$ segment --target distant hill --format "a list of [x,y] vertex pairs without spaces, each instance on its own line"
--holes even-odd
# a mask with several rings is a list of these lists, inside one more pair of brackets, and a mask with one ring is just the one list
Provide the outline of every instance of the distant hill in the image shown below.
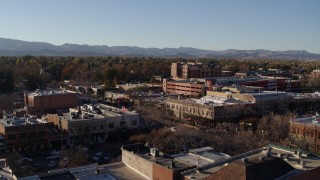
[[200,58],[206,57],[225,58],[254,58],[261,59],[259,58],[290,59],[299,59],[320,60],[320,54],[315,54],[302,50],[274,51],[260,49],[258,50],[236,50],[232,49],[220,51],[205,50],[187,47],[173,48],[144,48],[133,46],[114,46],[110,47],[105,45],[101,46],[95,46],[72,44],[68,44],[58,45],[58,46],[43,42],[32,42],[10,39],[0,38],[0,56],[19,56],[23,55],[46,56],[141,56],[164,57]]

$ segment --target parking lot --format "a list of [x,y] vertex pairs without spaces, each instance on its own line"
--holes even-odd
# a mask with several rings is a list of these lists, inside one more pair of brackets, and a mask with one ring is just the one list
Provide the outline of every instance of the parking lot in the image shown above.
[[[125,143],[121,143],[113,143],[109,144],[97,145],[93,147],[84,147],[80,148],[86,156],[86,160],[79,161],[79,164],[73,160],[73,162],[69,164],[69,157],[66,156],[70,150],[63,151],[56,149],[52,149],[44,153],[35,153],[31,154],[31,153],[20,156],[23,157],[19,161],[19,171],[23,174],[28,174],[28,175],[45,173],[51,170],[60,168],[77,166],[89,164],[94,163],[103,164],[107,164],[113,162],[117,162],[121,161],[121,146]],[[70,157],[70,161],[72,161],[72,157]],[[96,155],[100,154],[100,156]]]

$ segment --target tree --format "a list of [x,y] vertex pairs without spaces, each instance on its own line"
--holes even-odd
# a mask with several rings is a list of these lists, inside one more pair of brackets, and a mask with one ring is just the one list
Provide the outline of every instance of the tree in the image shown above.
[[9,93],[14,91],[14,80],[13,75],[11,70],[2,70],[4,71],[0,71],[0,91],[4,93]]
[[67,165],[61,165],[64,166],[73,167],[82,165],[87,164],[89,159],[88,158],[88,154],[87,150],[80,148],[82,147],[77,146],[75,147],[73,147],[63,152],[62,155],[63,158],[68,158],[68,162]]

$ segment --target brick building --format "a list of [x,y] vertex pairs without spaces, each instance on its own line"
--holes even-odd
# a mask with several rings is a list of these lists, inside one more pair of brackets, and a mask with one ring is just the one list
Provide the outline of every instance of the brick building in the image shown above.
[[310,77],[313,79],[320,78],[320,69],[315,69],[317,70],[313,70],[310,74]]
[[49,132],[48,123],[36,118],[35,116],[27,115],[23,117],[18,118],[18,117],[11,116],[7,114],[8,115],[4,115],[4,118],[0,120],[0,134],[4,137],[6,144],[6,149],[10,151],[36,151],[40,150],[45,149],[50,146],[50,137]]
[[220,65],[204,63],[172,63],[171,68],[171,76],[174,78],[178,78],[176,77],[183,78],[197,78],[216,77],[220,77],[222,73],[221,67]]
[[[273,145],[251,150],[234,156],[230,156],[223,153],[214,152],[211,147],[205,147],[189,150],[189,152],[182,152],[178,154],[169,155],[162,152],[155,148],[150,148],[141,144],[130,144],[122,147],[122,163],[142,176],[146,179],[168,180],[175,179],[193,180],[196,179],[206,179],[208,180],[215,179],[298,179],[317,179],[319,172],[319,159],[311,157],[295,149],[289,149]],[[298,174],[300,177],[296,178]]]
[[38,90],[36,91],[28,94],[26,93],[24,98],[28,111],[28,113],[33,114],[51,113],[55,113],[60,109],[66,109],[79,106],[78,105],[78,100],[77,93],[62,90],[56,91],[58,90],[52,91],[42,91]]
[[251,81],[248,81],[242,82],[237,85],[241,85],[250,86],[262,87],[266,90],[271,91],[286,91],[295,92],[300,90],[301,85],[301,81],[299,80],[292,80],[288,78],[280,78],[282,77],[274,78],[270,77],[266,77],[263,79]]
[[290,105],[290,108],[293,112],[293,109],[296,113],[301,114],[309,114],[315,112],[319,112],[320,110],[320,92],[317,92],[313,93],[299,93],[291,94],[292,98],[292,101]]
[[172,158],[169,158],[160,153],[158,149],[145,147],[143,144],[134,144],[130,145],[126,145],[121,148],[122,154],[122,161],[125,165],[141,175],[147,179],[169,180],[178,179],[182,179],[181,172],[195,167],[195,165],[190,164],[177,161]]
[[301,146],[308,147],[311,151],[315,153],[320,154],[320,116],[317,112],[315,116],[295,119],[290,122],[290,135],[295,141],[297,146]]
[[139,126],[139,114],[132,112],[130,112],[125,109],[121,109],[101,104],[96,105],[98,106],[89,105],[85,105],[80,107],[80,109],[70,109],[70,112],[61,114],[48,114],[45,118],[47,122],[53,123],[59,130],[67,132],[67,137],[68,145],[72,146],[80,144],[92,144],[105,143],[109,135],[113,133],[119,133],[119,129],[122,132],[126,132],[137,129]]
[[169,79],[163,79],[163,92],[166,93],[171,93],[180,94],[188,96],[201,96],[205,94],[207,88],[205,84],[205,83],[194,80],[181,80],[177,81]]

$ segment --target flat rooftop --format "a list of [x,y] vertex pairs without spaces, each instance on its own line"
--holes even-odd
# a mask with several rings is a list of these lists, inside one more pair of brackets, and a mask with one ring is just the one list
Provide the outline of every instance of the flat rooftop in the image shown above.
[[[294,168],[300,172],[313,169],[320,166],[320,159],[318,158],[312,157],[307,154],[303,153],[300,158],[295,152],[295,150],[285,148],[280,146],[272,145],[267,145],[269,146],[257,149],[225,159],[226,160],[221,160],[208,165],[208,166],[203,168],[199,171],[196,171],[196,169],[190,170],[183,172],[183,175],[187,177],[191,177],[195,179],[201,179],[205,178],[214,173],[233,162],[240,161],[246,159],[248,159],[249,164],[254,164],[272,157],[282,158],[283,159]],[[300,161],[305,161],[305,166],[303,167],[301,166]],[[266,154],[270,155],[267,158]]]
[[28,115],[24,116],[26,117],[9,117],[2,119],[0,119],[0,124],[1,124],[6,127],[21,126],[36,124],[42,124],[47,123],[46,121],[42,121],[42,120],[34,116]]
[[[128,151],[133,152],[137,155],[145,159],[153,162],[160,165],[168,168],[169,169],[179,170],[182,169],[190,168],[194,167],[194,165],[190,163],[177,160],[177,159],[162,153],[160,151],[158,156],[152,156],[150,153],[150,148],[146,147],[142,144],[130,144],[132,145],[128,145],[121,147],[124,149]],[[169,164],[173,162],[175,164],[174,167],[169,167]]]
[[[248,102],[239,100],[232,98],[223,97],[213,96],[206,96],[199,99],[190,98],[190,99],[177,100],[173,100],[174,101],[178,101],[193,104],[203,105],[204,106],[215,107],[229,105],[238,105],[249,104],[253,104],[253,102]],[[170,101],[172,101],[172,100],[171,98]]]
[[319,115],[317,116],[318,115],[314,116],[306,117],[302,118],[298,118],[291,121],[291,123],[294,123],[304,125],[316,126],[320,127],[320,117]]
[[114,117],[129,116],[134,115],[138,116],[138,114],[130,111],[125,108],[122,109],[102,104],[92,105],[84,104],[86,105],[81,106],[80,108],[81,112],[77,109],[73,108],[70,108],[70,112],[69,112],[58,116],[64,117],[68,120],[75,121],[87,120],[92,119],[104,119],[108,117]]
[[288,93],[284,92],[266,91],[262,91],[264,92],[256,93],[250,93],[251,95],[257,99],[265,99],[279,97],[288,97],[289,99],[290,95]]
[[71,94],[76,94],[76,93],[71,91],[63,90],[57,89],[59,90],[37,90],[34,92],[28,94],[28,96],[34,96],[32,97],[41,96],[51,96],[56,95]]

